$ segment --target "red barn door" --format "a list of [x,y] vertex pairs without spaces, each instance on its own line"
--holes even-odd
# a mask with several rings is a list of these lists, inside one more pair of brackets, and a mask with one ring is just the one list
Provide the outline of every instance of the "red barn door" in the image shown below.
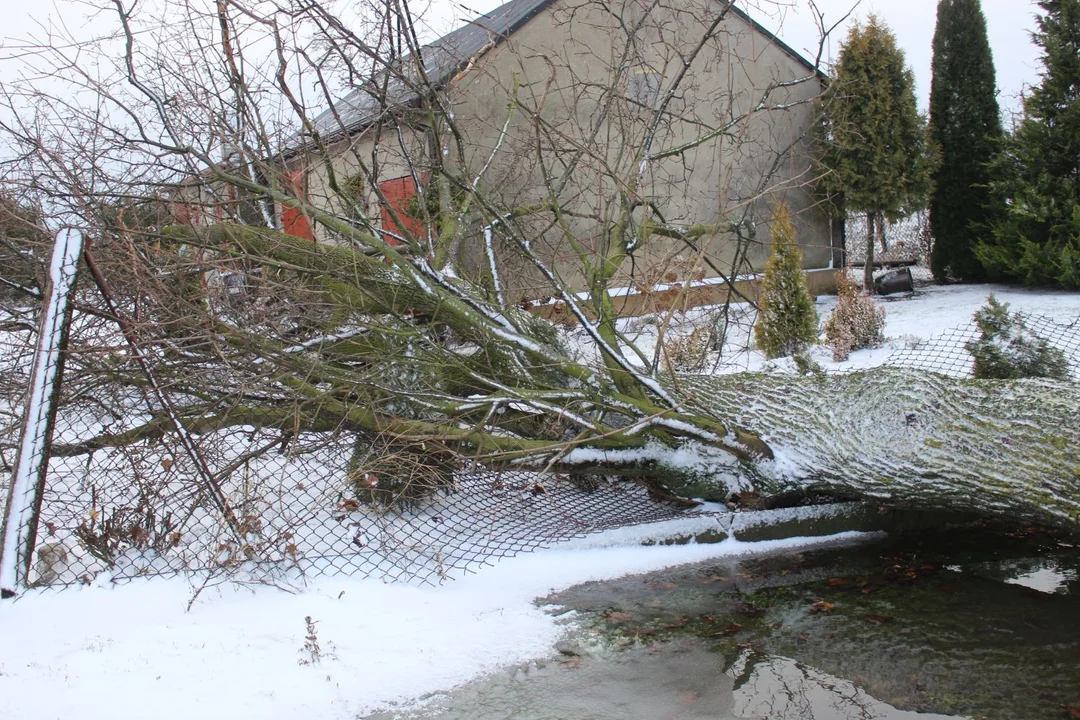
[[[424,223],[417,217],[413,201],[418,195],[416,183],[411,174],[379,183],[379,188],[389,207],[383,206],[381,213],[382,223],[386,241],[392,245],[400,245],[404,243],[398,238],[406,235],[406,231],[416,237],[424,237]],[[404,225],[404,229],[394,220],[394,212]]]
[[[281,216],[282,220],[282,231],[289,235],[313,241],[314,238],[309,218],[298,209],[282,206]],[[306,194],[306,173],[302,169],[284,174],[284,181],[297,198],[303,200]]]

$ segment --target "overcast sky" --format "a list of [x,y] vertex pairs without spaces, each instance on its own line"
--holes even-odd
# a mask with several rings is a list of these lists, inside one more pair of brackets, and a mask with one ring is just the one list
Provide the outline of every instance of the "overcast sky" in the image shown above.
[[[1002,107],[1019,108],[1018,97],[1024,87],[1038,82],[1039,58],[1038,48],[1031,42],[1030,34],[1035,28],[1035,5],[1027,0],[982,0],[982,6],[987,19],[989,41],[993,52]],[[908,63],[915,72],[920,107],[926,109],[930,89],[932,42],[936,21],[937,0],[862,0],[854,12],[856,17],[864,18],[871,12],[877,13],[895,33],[900,47],[905,51]],[[811,16],[804,6],[787,13],[778,32],[782,38],[798,50],[816,46],[816,37]],[[816,0],[828,23],[838,21],[854,5],[854,0]],[[846,25],[833,42],[833,54],[838,51],[839,43],[846,35]],[[803,0],[791,0],[794,5],[805,6]]]
[[[989,40],[993,51],[1002,108],[1019,108],[1018,98],[1024,87],[1038,82],[1038,51],[1029,38],[1034,28],[1035,5],[1028,0],[981,0],[987,18]],[[911,67],[915,73],[920,106],[925,110],[928,104],[931,66],[931,45],[936,22],[937,0],[862,0],[855,8],[852,18],[864,18],[871,12],[876,13],[894,31]],[[775,31],[790,45],[812,59],[818,46],[818,32],[806,0],[739,0],[738,4],[764,25]],[[503,4],[501,0],[434,0],[428,13],[432,26],[448,31],[453,15],[459,19],[466,17],[465,6],[477,12],[484,12]],[[815,0],[828,25],[838,22],[856,4],[856,0]],[[836,54],[849,26],[844,24],[834,35],[831,51]]]
[[[1034,28],[1034,7],[1029,0],[982,0],[987,19],[990,43],[993,50],[1002,108],[1019,108],[1018,97],[1024,87],[1037,82],[1038,52],[1030,40],[1030,33]],[[854,17],[864,17],[871,11],[877,13],[894,31],[910,65],[915,71],[920,105],[925,109],[929,92],[932,37],[935,25],[937,0],[862,0],[855,11]],[[14,74],[18,61],[9,57],[17,39],[43,34],[34,21],[59,20],[71,28],[83,27],[90,12],[88,5],[65,1],[34,4],[25,0],[0,0],[3,23],[0,27],[3,47],[0,51],[0,81]],[[817,32],[805,0],[740,0],[740,4],[763,24],[775,30],[790,45],[812,57],[817,45]],[[430,0],[431,5],[425,13],[427,23],[443,32],[468,15],[466,8],[477,13],[488,11],[501,4],[502,0]],[[816,0],[829,24],[838,20],[851,8],[855,0]],[[846,33],[846,26],[836,33],[831,49],[834,55]]]

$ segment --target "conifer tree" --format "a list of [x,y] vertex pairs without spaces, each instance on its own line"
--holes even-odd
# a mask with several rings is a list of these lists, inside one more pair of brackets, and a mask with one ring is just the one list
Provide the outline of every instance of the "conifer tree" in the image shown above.
[[933,69],[930,99],[930,134],[939,152],[940,164],[934,174],[934,188],[930,201],[930,222],[935,241],[930,266],[937,280],[979,281],[985,278],[985,271],[974,254],[979,232],[985,232],[989,209],[989,164],[999,147],[1002,131],[995,89],[995,72],[980,0],[940,0],[933,44]]
[[992,236],[979,244],[975,252],[993,279],[1020,281],[1030,285],[1044,285],[1080,289],[1080,0],[1040,0],[1034,41],[1043,49],[1041,83],[1024,98],[1024,117],[1000,156],[995,174],[1000,179],[992,184],[992,193],[1003,214],[994,225]]
[[894,34],[872,14],[866,23],[853,26],[841,50],[834,77],[823,101],[823,149],[819,159],[822,172],[822,189],[830,196],[843,198],[844,211],[867,214],[867,249],[865,287],[872,290],[874,227],[882,218],[894,221],[906,214],[924,207],[930,189],[932,165],[925,120],[917,111],[912,70],[906,67],[904,52],[898,48]]
[[758,305],[758,314],[755,326],[755,341],[769,359],[795,354],[816,341],[818,333],[817,316],[802,268],[803,257],[797,243],[789,212],[783,204],[776,208],[772,224],[772,254],[765,267]]

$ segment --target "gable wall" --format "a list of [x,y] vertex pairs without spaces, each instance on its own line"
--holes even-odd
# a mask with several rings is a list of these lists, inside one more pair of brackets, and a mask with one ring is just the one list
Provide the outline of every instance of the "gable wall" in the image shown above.
[[[646,111],[626,99],[625,89],[611,97],[605,88],[636,82],[634,74],[660,78],[664,88],[682,67],[682,59],[701,36],[706,7],[695,0],[681,0],[666,7],[656,6],[631,44],[621,26],[641,19],[645,5],[637,0],[626,0],[615,18],[599,4],[582,0],[563,0],[545,10],[458,76],[447,90],[457,125],[467,137],[464,177],[471,179],[486,166],[482,185],[512,207],[545,200],[545,175],[558,176],[575,153],[553,150],[586,147],[561,197],[569,214],[562,228],[550,228],[547,215],[530,229],[563,278],[582,290],[574,242],[588,248],[604,247],[605,233],[621,204],[610,201],[642,172],[637,194],[652,203],[668,223],[683,226],[744,220],[758,227],[756,237],[742,248],[750,264],[759,269],[768,255],[767,219],[779,188],[793,212],[808,267],[826,267],[830,261],[830,225],[799,186],[810,177],[800,137],[809,129],[813,111],[810,103],[736,120],[761,100],[763,90],[772,82],[808,77],[809,69],[732,12],[714,39],[701,51],[671,108],[672,117],[657,130],[654,152],[692,142],[709,128],[734,121],[730,133],[679,155],[647,163],[643,169],[634,154],[648,132]],[[625,275],[614,284],[647,284],[668,270],[684,276],[692,272],[692,254],[683,243],[653,236],[624,267]],[[405,153],[395,130],[381,134],[380,178],[391,178],[409,173],[408,155],[424,156],[422,137],[405,137]],[[733,236],[723,232],[707,240],[709,257],[724,273],[747,269],[737,261]],[[545,283],[528,264],[519,261],[504,277],[521,295],[547,295]],[[809,101],[821,90],[817,79],[770,96],[771,105]],[[311,172],[308,191],[317,202],[332,202],[322,172]],[[481,240],[475,236],[463,247],[467,262],[482,264]],[[349,140],[365,158],[373,151],[373,131]],[[334,163],[340,175],[351,174],[347,152],[335,152]],[[517,77],[516,107],[505,135],[503,130]],[[782,159],[776,150],[794,145],[796,151]],[[535,112],[543,119],[542,133],[531,119]],[[447,141],[446,156],[455,159],[455,148]],[[644,220],[644,208],[633,215],[638,222]],[[763,187],[773,192],[761,200]],[[599,120],[601,106],[608,114]]]

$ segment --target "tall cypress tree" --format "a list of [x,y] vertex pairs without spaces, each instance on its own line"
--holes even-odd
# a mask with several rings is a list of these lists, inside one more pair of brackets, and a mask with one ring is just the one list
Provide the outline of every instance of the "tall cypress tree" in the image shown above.
[[924,207],[930,188],[931,158],[928,148],[925,120],[918,114],[914,91],[914,78],[892,32],[872,14],[865,25],[857,24],[851,29],[841,50],[833,79],[823,101],[823,150],[819,158],[823,189],[829,195],[843,197],[845,211],[867,213],[867,257],[865,269],[866,287],[871,290],[875,223],[882,219],[896,220],[908,212]]
[[1033,40],[1043,49],[1041,83],[1024,98],[1024,117],[999,157],[998,179],[992,185],[992,192],[1001,209],[1001,217],[994,224],[992,236],[979,244],[975,252],[993,279],[1018,280],[1030,285],[1046,285],[1080,289],[1080,0],[1039,0],[1041,10]]
[[974,254],[974,246],[988,223],[990,172],[988,166],[999,147],[1002,131],[995,89],[995,72],[980,0],[940,0],[937,11],[937,24],[933,42],[932,83],[930,97],[930,134],[940,153],[940,163],[934,175],[934,189],[930,201],[930,222],[935,241],[930,263],[934,277],[940,281],[957,279],[971,282],[985,279],[985,270]]

